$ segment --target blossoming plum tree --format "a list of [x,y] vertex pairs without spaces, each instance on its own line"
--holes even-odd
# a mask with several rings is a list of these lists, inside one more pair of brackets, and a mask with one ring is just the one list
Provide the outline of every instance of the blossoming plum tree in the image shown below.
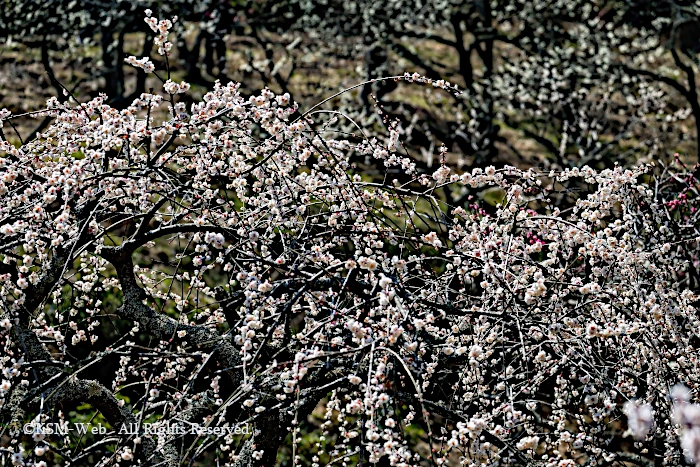
[[[686,419],[671,418],[670,384],[683,383],[689,388],[675,398],[687,402],[698,389],[698,181],[690,168],[617,167],[600,171],[585,167],[548,172],[491,166],[457,174],[444,160],[430,172],[421,172],[402,149],[400,134],[389,120],[387,138],[359,127],[352,134],[338,130],[338,112],[313,108],[303,113],[289,97],[266,90],[245,99],[236,83],[218,84],[189,109],[179,99],[189,85],[163,79],[163,93],[143,93],[122,111],[109,106],[104,95],[85,103],[49,101],[40,114],[54,119],[32,142],[15,147],[0,132],[0,335],[2,376],[0,418],[10,441],[0,449],[16,465],[181,465],[202,460],[230,466],[274,465],[281,445],[291,445],[290,465],[545,465],[682,465],[688,451],[697,452],[699,437],[678,436]],[[104,423],[107,431],[79,440],[40,429],[70,423],[82,417]],[[495,209],[455,202],[488,187],[504,195]],[[318,442],[301,452],[301,429],[312,412],[320,413]],[[394,179],[371,179],[357,167],[366,158],[387,171],[400,168]],[[191,433],[189,427],[251,427],[250,435]],[[171,21],[150,19],[165,54]],[[395,79],[428,84],[454,88],[408,73]],[[148,60],[127,58],[128,62],[152,72]],[[107,379],[96,370],[104,365],[117,368]],[[3,110],[0,119],[8,123],[17,116]],[[154,117],[164,105],[168,109],[163,120]],[[564,189],[573,179],[582,190]]]

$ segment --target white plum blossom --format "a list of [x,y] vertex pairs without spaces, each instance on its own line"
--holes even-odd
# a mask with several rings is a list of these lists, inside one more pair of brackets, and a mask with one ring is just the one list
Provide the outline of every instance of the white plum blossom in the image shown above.
[[634,401],[629,401],[624,404],[623,411],[626,416],[629,428],[633,435],[637,439],[644,439],[652,428],[654,423],[653,410],[649,404],[639,404]]
[[134,56],[130,56],[125,59],[125,63],[143,69],[147,73],[151,73],[155,70],[155,66],[147,56],[140,59]]

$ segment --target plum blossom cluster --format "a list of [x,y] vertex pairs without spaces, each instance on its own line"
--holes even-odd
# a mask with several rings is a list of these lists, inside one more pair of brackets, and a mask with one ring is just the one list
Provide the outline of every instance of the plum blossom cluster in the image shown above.
[[140,59],[134,56],[130,56],[125,59],[125,63],[135,67],[143,69],[147,73],[151,73],[155,70],[155,66],[147,56]]
[[[147,8],[145,21],[153,32],[159,34],[154,38],[154,42],[158,49],[159,55],[168,55],[173,45],[168,39],[168,35],[173,25],[173,23],[177,21],[177,17],[173,17],[172,20],[159,20],[151,16],[153,12]],[[124,62],[132,66],[142,69],[147,73],[152,73],[156,69],[149,57],[138,58],[134,56],[130,56],[124,59]],[[189,89],[189,84],[185,83],[178,85],[169,80],[164,84],[164,89],[170,94],[185,92]]]
[[151,16],[153,12],[149,9],[145,10],[146,16],[145,21],[153,32],[158,33],[154,40],[155,44],[158,48],[158,53],[161,55],[167,55],[172,48],[173,44],[168,41],[168,35],[173,25],[177,20],[176,16],[171,19],[173,20],[164,19],[159,21],[159,20]]

